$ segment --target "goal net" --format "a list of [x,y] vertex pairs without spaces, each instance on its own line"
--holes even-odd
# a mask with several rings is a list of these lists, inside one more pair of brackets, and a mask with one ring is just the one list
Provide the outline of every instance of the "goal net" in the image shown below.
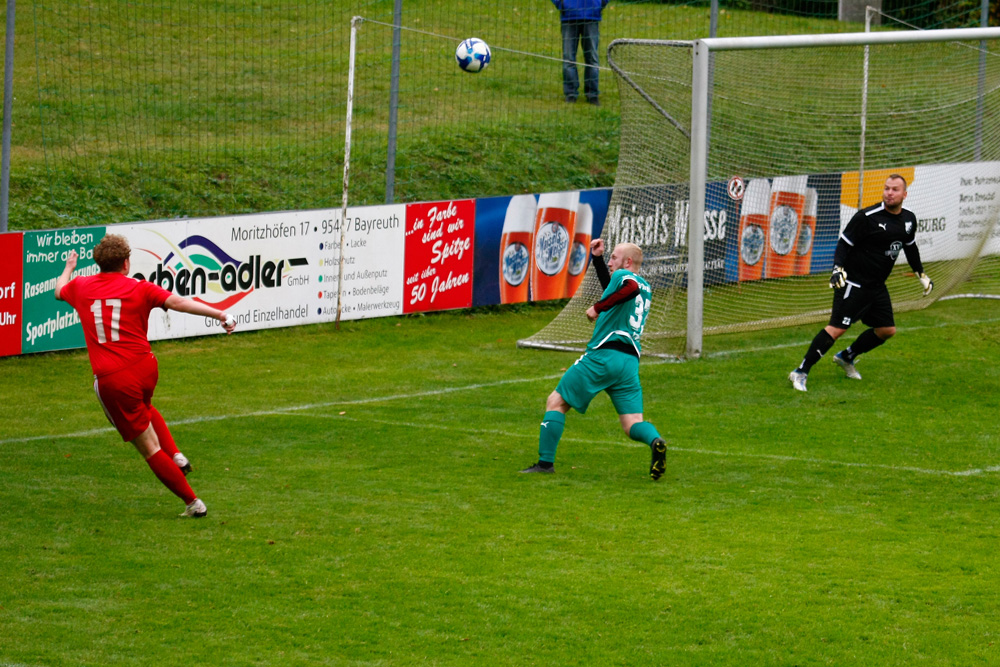
[[[839,233],[859,207],[880,203],[884,181],[889,174],[902,174],[910,185],[904,205],[918,216],[917,239],[925,269],[935,282],[935,291],[926,298],[904,258],[899,259],[888,283],[896,311],[925,307],[937,299],[960,294],[999,295],[1000,288],[1000,29],[961,30],[717,39],[688,42],[615,40],[607,55],[620,89],[622,123],[619,160],[613,197],[602,234],[609,245],[630,240],[644,248],[642,273],[654,288],[653,306],[643,336],[644,348],[654,354],[698,356],[703,336],[826,320],[832,297],[827,285]],[[547,327],[518,345],[583,350],[592,329],[583,313],[602,291],[592,271],[565,309]]]

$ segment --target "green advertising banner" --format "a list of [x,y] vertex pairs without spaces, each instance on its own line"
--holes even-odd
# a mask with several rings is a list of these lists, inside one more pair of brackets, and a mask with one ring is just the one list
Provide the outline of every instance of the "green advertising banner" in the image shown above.
[[23,263],[23,338],[22,353],[28,353],[84,347],[85,343],[79,318],[72,307],[54,297],[55,284],[65,265],[66,258],[70,250],[76,250],[79,258],[74,276],[95,274],[100,271],[93,260],[93,248],[107,232],[105,226],[23,233]]

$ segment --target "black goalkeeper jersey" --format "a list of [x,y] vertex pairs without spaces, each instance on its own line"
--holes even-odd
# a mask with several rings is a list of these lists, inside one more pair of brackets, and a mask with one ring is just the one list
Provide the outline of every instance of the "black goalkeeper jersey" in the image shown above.
[[915,215],[907,209],[901,209],[897,215],[886,211],[883,203],[857,211],[841,234],[835,251],[834,264],[845,268],[848,281],[863,286],[884,283],[890,274],[901,250],[905,253],[910,267],[917,273],[924,272],[915,238],[917,223]]

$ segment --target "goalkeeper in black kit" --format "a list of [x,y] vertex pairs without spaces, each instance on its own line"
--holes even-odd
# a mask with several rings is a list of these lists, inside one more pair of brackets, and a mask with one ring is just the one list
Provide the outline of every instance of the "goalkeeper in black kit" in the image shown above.
[[860,320],[869,327],[848,347],[834,356],[834,360],[845,372],[848,378],[861,380],[861,376],[855,367],[857,357],[881,345],[896,333],[890,296],[885,283],[901,250],[905,253],[908,263],[922,284],[924,296],[930,295],[934,284],[924,272],[916,241],[917,219],[912,212],[901,207],[907,195],[907,181],[897,173],[888,177],[884,185],[882,203],[858,211],[842,232],[836,248],[830,286],[835,290],[830,323],[815,336],[801,364],[788,375],[794,389],[804,392],[809,371],[855,321]]

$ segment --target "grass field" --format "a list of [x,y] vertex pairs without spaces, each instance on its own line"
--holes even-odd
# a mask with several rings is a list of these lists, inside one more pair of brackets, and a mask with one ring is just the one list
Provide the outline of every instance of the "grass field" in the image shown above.
[[789,328],[706,340],[707,356],[693,363],[643,363],[646,415],[669,439],[668,473],[658,484],[648,480],[648,451],[622,436],[608,398],[599,397],[586,416],[570,415],[553,477],[518,475],[535,457],[544,397],[576,355],[514,348],[556,313],[549,307],[385,319],[215,337],[156,344],[161,374],[156,402],[195,469],[189,481],[210,507],[205,520],[177,519],[183,505],[159,485],[134,451],[109,429],[91,392],[84,351],[0,359],[0,501],[4,507],[0,545],[0,665],[876,665],[992,665],[1000,660],[997,530],[1000,392],[998,302],[957,300],[898,316],[898,337],[858,363],[865,380],[851,382],[828,360],[814,368],[807,395],[794,392],[785,379],[817,327]]

